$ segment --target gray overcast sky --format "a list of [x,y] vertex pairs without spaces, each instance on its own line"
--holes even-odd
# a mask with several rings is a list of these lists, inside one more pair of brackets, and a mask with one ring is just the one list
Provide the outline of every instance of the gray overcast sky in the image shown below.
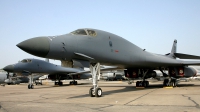
[[[200,0],[101,0],[97,1],[91,0],[0,0],[0,46],[0,69],[9,64],[15,63],[24,58],[37,58],[37,57],[30,55],[16,47],[16,44],[30,38],[40,36],[49,36],[65,34],[70,32],[79,28],[94,28],[110,32],[118,35],[130,41],[140,47],[145,49],[150,52],[161,54],[165,54],[171,51],[172,44],[174,39],[178,39],[178,52],[196,55],[200,55],[199,42],[200,44]],[[61,63],[57,61],[50,61],[59,65]]]

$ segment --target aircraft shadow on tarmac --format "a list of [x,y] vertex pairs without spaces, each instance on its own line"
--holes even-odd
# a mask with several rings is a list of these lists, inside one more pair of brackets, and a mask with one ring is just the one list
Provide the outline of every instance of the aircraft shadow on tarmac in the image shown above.
[[[38,89],[48,88],[61,87],[72,86],[87,87],[91,87],[91,83],[80,83],[76,85],[63,84],[62,86],[56,85],[42,87],[39,85],[37,85],[41,87],[39,88],[37,88],[37,86],[36,84],[34,89]],[[133,86],[129,85],[116,85],[118,86],[112,85],[107,85],[109,86],[105,85],[100,86],[103,87],[124,87],[131,88],[131,91],[135,89],[136,89],[134,85]],[[148,85],[150,86],[144,89],[147,89],[162,88],[163,88],[162,84],[155,84],[153,85]],[[178,84],[178,87],[191,87],[189,86],[194,87],[200,87],[200,85],[188,84]]]
[[[76,85],[63,84],[62,86],[56,85],[49,85],[51,86],[45,85],[46,86],[40,85],[35,85],[35,88],[33,89],[40,89],[49,88],[53,88],[57,87],[55,88],[60,87],[72,86],[85,85],[91,85],[91,83],[80,83]],[[36,88],[39,86],[40,86],[40,88]],[[44,87],[41,87],[42,86]]]
[[[135,91],[141,91],[149,89],[157,89],[162,88],[164,87],[160,84],[155,84],[153,85],[149,85],[149,87],[145,88],[135,88],[135,86],[100,86],[103,87],[125,87],[122,89],[108,91],[104,91],[102,95],[103,98],[104,96],[113,94],[118,93],[128,92]],[[200,85],[188,84],[179,84],[178,87],[200,87]],[[89,95],[90,94],[85,94],[83,95],[75,96],[67,98],[67,99],[80,98],[88,97]]]

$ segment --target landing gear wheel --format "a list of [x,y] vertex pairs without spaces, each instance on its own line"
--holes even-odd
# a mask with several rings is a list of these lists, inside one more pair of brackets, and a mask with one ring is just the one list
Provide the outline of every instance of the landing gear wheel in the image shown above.
[[141,82],[143,87],[147,87],[147,85],[146,81],[143,81]]
[[79,83],[76,81],[74,81],[74,85],[77,85]]
[[137,81],[136,83],[136,87],[148,87],[149,85],[149,81]]
[[30,85],[29,83],[28,88],[29,89],[34,89],[34,85]]
[[163,84],[164,87],[168,86],[167,83],[168,83],[168,79],[164,79]]
[[102,95],[102,89],[100,88],[96,88],[95,93],[96,98],[97,97],[101,97]]
[[149,81],[145,81],[146,83],[146,87],[150,86],[149,85]]
[[139,82],[137,80],[136,85],[136,87],[139,87]]
[[171,87],[176,87],[177,85],[176,79],[171,79],[169,83],[169,79],[165,79],[163,82],[163,86],[166,87],[173,86]]
[[137,81],[136,83],[136,87],[144,87],[144,83],[141,81]]
[[90,96],[92,97],[96,96],[92,93],[94,93],[94,89],[92,88],[90,88],[89,93]]
[[57,83],[56,81],[54,85],[58,85],[58,81]]
[[73,85],[77,85],[79,83],[76,81],[70,81],[70,83],[68,84]]
[[34,85],[31,85],[30,88],[33,89],[34,89]]
[[31,89],[30,84],[28,85],[28,89]]
[[61,86],[63,85],[63,82],[58,82],[58,85]]

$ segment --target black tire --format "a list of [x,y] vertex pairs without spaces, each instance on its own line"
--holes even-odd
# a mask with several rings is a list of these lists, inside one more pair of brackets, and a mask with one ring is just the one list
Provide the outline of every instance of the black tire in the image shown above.
[[101,97],[102,95],[102,89],[100,88],[96,88],[95,93],[96,98],[97,97]]
[[141,84],[142,82],[142,87],[147,87],[147,85],[146,81],[142,81]]
[[28,89],[31,89],[30,85],[28,85]]
[[77,85],[77,82],[75,81],[72,82],[74,83],[72,84]]
[[147,88],[149,85],[149,81],[145,81],[146,85]]
[[167,79],[164,79],[163,84],[163,86],[167,86]]
[[90,96],[92,97],[96,96],[93,94],[93,88],[90,88],[89,93]]
[[136,85],[136,87],[139,87],[139,82],[137,80]]
[[33,89],[34,89],[34,85],[31,85],[30,88]]
[[58,85],[61,86],[63,85],[63,82],[58,82]]

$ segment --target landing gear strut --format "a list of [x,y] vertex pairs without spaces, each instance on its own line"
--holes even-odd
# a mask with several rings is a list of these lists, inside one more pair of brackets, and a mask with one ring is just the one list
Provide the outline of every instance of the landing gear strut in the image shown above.
[[136,87],[148,87],[149,85],[149,81],[147,81],[146,82],[145,77],[148,71],[147,69],[145,73],[143,70],[143,81],[137,81],[136,83]]
[[89,94],[91,97],[95,97],[93,96],[97,97],[101,97],[102,95],[102,89],[98,87],[98,84],[97,79],[99,78],[96,78],[100,76],[100,63],[95,63],[97,64],[92,64],[90,65],[90,69],[92,76],[92,80],[93,86],[91,89],[90,87]]

